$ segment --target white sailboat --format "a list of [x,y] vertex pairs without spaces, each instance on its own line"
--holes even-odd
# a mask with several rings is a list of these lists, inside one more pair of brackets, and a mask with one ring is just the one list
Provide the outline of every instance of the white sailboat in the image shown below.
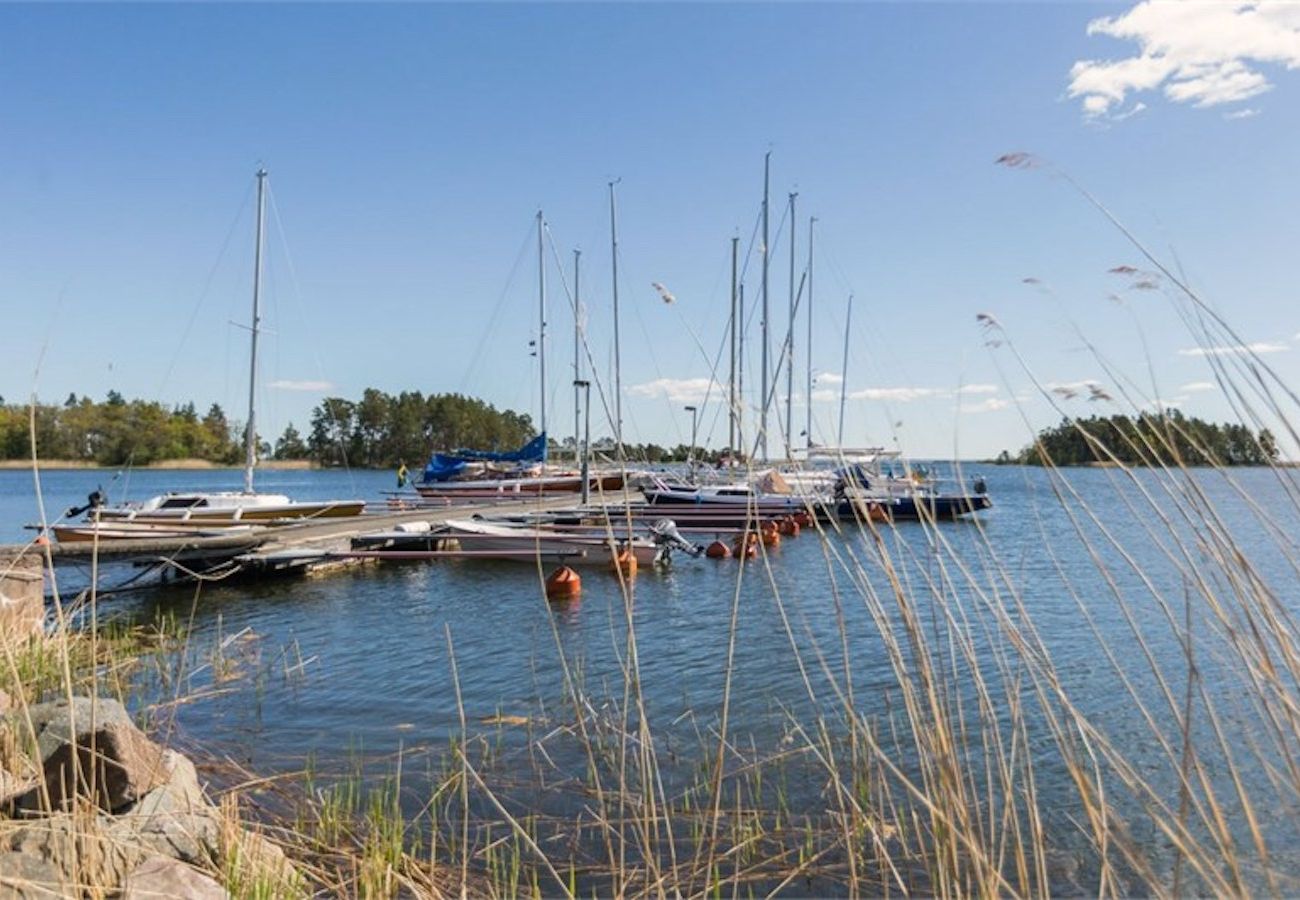
[[218,526],[291,519],[355,516],[363,511],[366,502],[359,500],[296,501],[283,494],[257,493],[252,486],[257,459],[255,407],[263,246],[264,242],[266,170],[258,170],[257,176],[257,203],[254,278],[252,309],[248,416],[245,431],[244,487],[242,491],[195,491],[169,492],[141,502],[110,506],[92,505],[88,511],[88,525],[63,527],[56,533],[61,541],[90,539],[97,535],[102,539],[119,539],[129,537],[159,537],[157,531],[148,529],[124,530],[119,525],[126,522],[148,525],[195,525]]

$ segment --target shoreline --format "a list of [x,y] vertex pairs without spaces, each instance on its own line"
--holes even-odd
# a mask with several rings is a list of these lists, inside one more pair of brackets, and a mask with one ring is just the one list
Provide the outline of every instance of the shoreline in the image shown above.
[[[176,459],[159,461],[145,465],[134,466],[135,469],[160,470],[242,470],[243,465],[217,463],[199,459]],[[50,460],[40,462],[40,470],[116,470],[128,467],[119,465],[104,465],[92,462],[73,460]],[[270,460],[257,463],[257,468],[268,470],[313,470],[323,468],[310,460]],[[0,460],[0,470],[30,470],[32,466],[31,460]]]

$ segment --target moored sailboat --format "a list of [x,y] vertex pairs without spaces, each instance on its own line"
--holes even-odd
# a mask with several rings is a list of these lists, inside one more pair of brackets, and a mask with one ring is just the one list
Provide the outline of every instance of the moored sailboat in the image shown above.
[[265,219],[265,196],[267,172],[259,169],[257,176],[257,203],[251,333],[248,417],[245,428],[245,461],[242,491],[190,491],[165,493],[140,503],[128,503],[112,506],[92,502],[88,509],[87,524],[54,531],[60,541],[142,537],[158,538],[158,531],[145,528],[121,528],[121,523],[128,522],[137,525],[174,525],[178,524],[216,526],[306,518],[355,516],[364,511],[364,500],[295,501],[283,494],[259,493],[253,490],[254,471],[257,462],[256,407],[257,354],[261,315],[260,307]]

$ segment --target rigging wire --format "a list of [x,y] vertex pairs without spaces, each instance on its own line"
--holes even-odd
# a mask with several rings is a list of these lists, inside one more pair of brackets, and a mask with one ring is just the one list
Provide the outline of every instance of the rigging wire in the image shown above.
[[[320,380],[325,381],[324,369],[319,352],[319,344],[312,333],[305,312],[305,308],[295,267],[285,234],[282,221],[271,185],[268,182],[266,192],[277,234],[280,239],[300,320],[308,334],[312,357]],[[334,415],[334,404],[324,403],[326,413],[338,439],[339,451],[351,490],[358,494],[355,475],[348,462],[346,447],[340,426]]]

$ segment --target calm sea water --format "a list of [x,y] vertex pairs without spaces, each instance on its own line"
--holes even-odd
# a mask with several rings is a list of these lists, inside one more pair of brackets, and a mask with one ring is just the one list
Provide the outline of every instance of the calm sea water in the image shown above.
[[[995,506],[973,522],[942,523],[936,530],[906,522],[883,532],[880,546],[863,530],[786,540],[764,565],[678,557],[668,569],[642,571],[635,579],[633,611],[641,688],[669,786],[688,781],[719,718],[733,597],[739,601],[730,728],[735,742],[762,750],[788,744],[794,723],[843,723],[843,706],[834,689],[850,673],[858,714],[883,723],[898,708],[898,680],[881,630],[899,632],[900,606],[890,575],[896,575],[935,642],[937,666],[973,707],[975,671],[993,679],[993,692],[1004,699],[1015,682],[1032,708],[1031,685],[998,674],[1017,667],[1006,630],[1013,625],[1040,639],[1066,692],[1099,729],[1176,802],[1176,781],[1147,716],[1173,741],[1177,734],[1163,677],[1180,699],[1186,674],[1182,628],[1194,567],[1205,570],[1206,550],[1216,539],[1235,541],[1284,615],[1300,606],[1296,568],[1300,519],[1278,474],[1264,469],[1188,475],[1210,501],[1204,512],[1179,478],[1077,469],[1056,484],[1038,468],[984,467]],[[461,730],[452,655],[470,731],[491,732],[504,760],[539,734],[573,718],[565,676],[579,678],[597,713],[621,697],[628,647],[622,594],[612,573],[587,571],[580,601],[558,606],[543,600],[536,566],[498,562],[442,562],[376,565],[318,577],[129,595],[107,601],[104,607],[147,620],[161,611],[193,620],[193,639],[176,692],[196,699],[176,707],[176,727],[211,753],[232,756],[260,773],[299,769],[310,754],[322,771],[342,771],[362,756],[379,772],[401,753],[435,762]],[[1220,642],[1236,622],[1197,600],[1191,605],[1201,689],[1215,702],[1225,728],[1253,728],[1258,714],[1240,692],[1241,676]],[[136,499],[167,488],[238,488],[238,471],[154,472],[111,480],[111,472],[44,472],[45,502],[54,515],[100,484]],[[305,499],[348,496],[375,500],[393,484],[392,472],[270,471],[259,474],[259,488]],[[37,517],[30,473],[0,471],[0,525],[5,540],[22,540],[21,524]],[[1246,753],[1235,761],[1270,799],[1258,812],[1269,828],[1284,831],[1297,814],[1295,795],[1271,792],[1267,770]],[[1061,796],[1064,827],[1072,788],[1045,729],[1031,737],[1045,797]],[[955,622],[980,654],[976,664],[951,651],[947,623]],[[557,745],[554,765],[582,772],[581,754]],[[404,778],[418,810],[422,767],[408,764]],[[814,778],[802,787],[809,808],[827,805]],[[528,719],[528,728],[484,724],[498,714]],[[1160,843],[1158,836],[1134,818],[1137,838]]]

